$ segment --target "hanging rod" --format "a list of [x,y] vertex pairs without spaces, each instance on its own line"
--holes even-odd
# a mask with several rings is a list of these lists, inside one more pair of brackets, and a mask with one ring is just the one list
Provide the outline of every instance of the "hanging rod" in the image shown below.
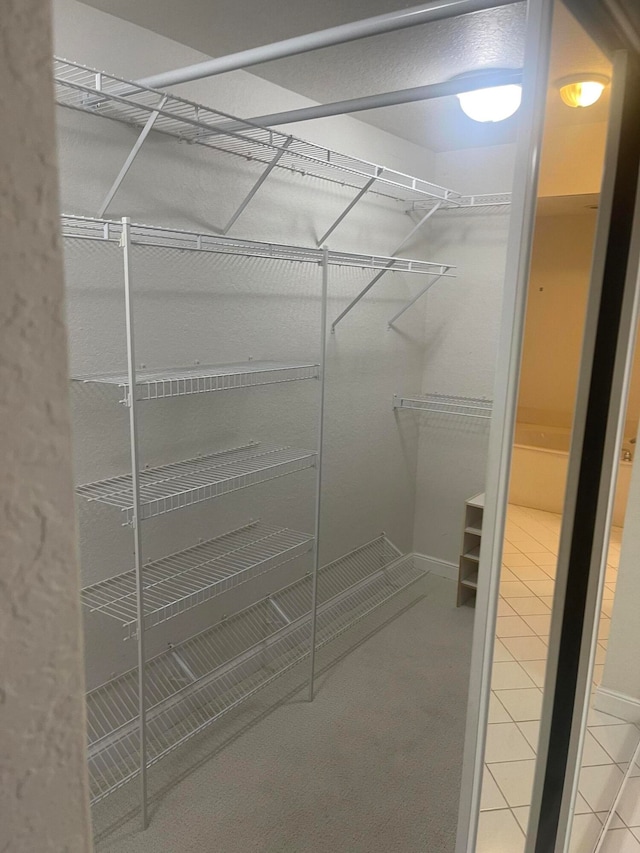
[[209,60],[189,66],[149,76],[138,81],[139,86],[163,88],[252,66],[257,64],[313,51],[322,48],[451,18],[489,9],[513,4],[519,0],[436,0],[413,7],[344,24]]
[[[231,255],[318,264],[322,263],[323,249],[311,248],[226,237],[201,232],[132,223],[130,227],[131,242],[136,245],[192,251],[200,251]],[[438,276],[445,275],[454,276],[448,271],[456,267],[438,262],[385,256],[329,251],[328,258],[330,265]],[[63,237],[85,239],[118,243],[122,233],[122,222],[63,214],[60,219]]]
[[520,83],[522,79],[522,69],[514,69],[509,71],[501,70],[479,74],[432,84],[325,104],[320,104],[304,108],[259,116],[248,119],[253,124],[268,127],[299,122],[375,109],[444,97],[480,89]]
[[414,397],[406,397],[394,394],[393,401],[393,409],[410,409],[440,414],[446,414],[484,419],[491,419],[493,401],[486,398],[479,398],[431,393]]

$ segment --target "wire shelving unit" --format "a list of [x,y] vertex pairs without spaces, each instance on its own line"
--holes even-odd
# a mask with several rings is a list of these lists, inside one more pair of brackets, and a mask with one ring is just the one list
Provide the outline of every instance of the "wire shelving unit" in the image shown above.
[[[311,551],[313,546],[313,536],[256,521],[223,535],[144,565],[144,623],[147,630],[209,600],[213,597],[281,566]],[[102,613],[115,619],[121,623],[128,639],[137,634],[137,596],[135,571],[131,570],[85,588],[82,592],[82,603],[93,613]]]
[[[324,403],[324,364],[326,351],[328,270],[333,266],[421,274],[433,279],[453,274],[449,265],[429,261],[341,252],[224,237],[198,232],[67,215],[61,222],[64,239],[107,242],[123,249],[127,355],[127,370],[73,377],[84,389],[117,387],[119,401],[128,408],[131,443],[131,472],[77,486],[79,497],[118,509],[134,535],[135,566],[84,588],[82,598],[86,611],[120,622],[124,638],[137,638],[138,666],[88,694],[89,758],[93,802],[97,802],[134,777],[140,778],[143,826],[146,822],[146,773],[149,766],[295,664],[309,658],[311,692],[316,649],[423,575],[384,535],[320,570],[318,560]],[[320,338],[320,359],[300,362],[260,361],[156,369],[136,368],[134,330],[132,252],[139,246],[206,252],[314,265],[322,274]],[[296,449],[287,445],[255,442],[149,468],[140,467],[137,431],[137,408],[150,402],[211,392],[226,392],[311,379],[319,382],[318,437],[316,450]],[[313,468],[315,472],[315,528],[312,534],[257,520],[149,563],[142,560],[144,521],[242,489]],[[300,580],[149,661],[145,656],[145,633],[195,607],[311,553],[312,571]]]
[[431,393],[414,397],[394,396],[393,401],[393,409],[410,409],[425,412],[483,419],[490,419],[492,414],[492,400],[485,398],[479,398]]
[[[219,365],[199,365],[161,370],[137,370],[136,375],[136,397],[138,401],[154,400],[212,392],[233,390],[310,379],[319,379],[319,364],[291,364],[267,361],[248,361],[248,362]],[[126,404],[129,392],[128,377],[126,373],[118,373],[71,377],[74,381],[85,384],[109,385],[118,387],[122,393],[121,403]]]
[[[310,591],[311,579],[308,575],[147,662],[148,715],[148,764],[153,764],[309,656],[309,638],[311,627]],[[425,575],[411,556],[405,556],[383,535],[319,570],[316,648],[322,647]],[[92,802],[96,802],[139,774],[136,690],[136,670],[132,670],[88,693],[89,760]]]
[[[150,469],[140,471],[140,519],[144,520],[261,483],[312,467],[317,456],[313,452],[255,442],[244,446]],[[126,523],[131,523],[135,515],[135,502],[131,475],[125,475],[78,486],[76,490],[81,497],[119,508],[126,516]]]
[[104,214],[151,130],[193,144],[199,145],[264,165],[265,169],[222,230],[226,234],[242,214],[272,171],[278,169],[326,181],[356,190],[356,195],[318,241],[319,247],[368,192],[399,202],[404,210],[475,208],[510,203],[510,193],[468,195],[378,164],[332,150],[273,129],[260,126],[204,105],[57,57],[54,61],[55,96],[59,105],[93,115],[108,118],[140,129],[140,134],[115,181],[99,208],[99,217]]

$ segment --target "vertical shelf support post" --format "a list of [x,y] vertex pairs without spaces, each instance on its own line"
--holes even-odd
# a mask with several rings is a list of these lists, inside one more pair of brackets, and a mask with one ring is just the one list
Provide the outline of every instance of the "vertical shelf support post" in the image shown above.
[[327,320],[328,278],[328,250],[325,244],[323,248],[322,267],[321,314],[320,331],[321,336],[320,345],[319,371],[320,377],[320,396],[318,417],[316,471],[315,516],[315,532],[313,556],[312,593],[311,612],[310,655],[309,701],[313,701],[314,695],[315,660],[317,624],[317,597],[319,562],[319,547],[321,516],[323,445],[326,376]]
[[147,769],[146,722],[145,635],[143,567],[139,474],[140,468],[136,408],[136,380],[131,251],[130,219],[125,216],[122,220],[122,234],[121,245],[123,250],[127,346],[128,390],[128,397],[132,483],[133,512],[132,519],[136,580],[137,604],[138,680],[138,706],[141,812],[142,830],[146,829],[148,824],[147,813]]

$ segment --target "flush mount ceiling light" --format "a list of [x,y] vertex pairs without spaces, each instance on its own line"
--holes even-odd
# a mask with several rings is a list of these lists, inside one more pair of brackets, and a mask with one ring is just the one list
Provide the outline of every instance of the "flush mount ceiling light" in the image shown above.
[[574,108],[583,108],[595,104],[599,99],[605,87],[611,80],[605,75],[590,73],[583,73],[562,78],[556,82],[562,101],[568,106]]
[[[519,84],[509,84],[477,89],[457,94],[461,108],[468,117],[477,122],[500,122],[512,116],[518,109],[521,103],[522,89]],[[479,72],[467,75],[459,75],[458,79],[462,79],[466,76],[472,76],[477,78]],[[494,74],[499,69],[485,69],[486,74]]]

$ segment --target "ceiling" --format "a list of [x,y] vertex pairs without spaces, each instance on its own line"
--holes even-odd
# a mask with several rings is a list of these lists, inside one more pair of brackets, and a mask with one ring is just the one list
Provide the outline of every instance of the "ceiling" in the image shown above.
[[[481,68],[513,68],[522,66],[525,28],[525,3],[507,6],[320,50],[250,68],[250,72],[321,103],[442,81],[460,73]],[[412,6],[415,1],[393,0],[282,0],[266,3],[262,0],[216,0],[214,14],[209,0],[82,0],[88,4],[215,57],[340,24]],[[360,120],[435,151],[508,143],[515,140],[517,116],[495,125],[474,123],[463,115],[454,97],[357,113]],[[550,81],[574,72],[585,71],[609,73],[609,62],[560,3],[556,7]],[[561,103],[554,88],[550,86],[547,121],[561,124],[606,121],[608,101],[606,97],[589,110],[572,110]],[[303,122],[297,132],[304,137]]]

